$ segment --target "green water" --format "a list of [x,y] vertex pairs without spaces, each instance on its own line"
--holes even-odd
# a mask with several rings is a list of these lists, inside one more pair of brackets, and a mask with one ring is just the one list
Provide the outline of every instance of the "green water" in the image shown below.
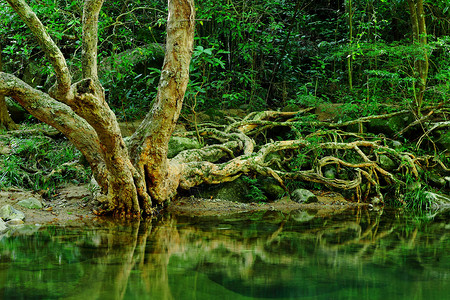
[[191,218],[166,215],[150,221],[119,225],[106,221],[90,227],[39,227],[29,226],[18,228],[0,237],[0,299],[264,299],[450,299],[450,213],[443,213],[427,220],[408,217],[401,212],[356,210],[336,215],[321,217],[321,213],[308,212],[243,214],[225,218]]

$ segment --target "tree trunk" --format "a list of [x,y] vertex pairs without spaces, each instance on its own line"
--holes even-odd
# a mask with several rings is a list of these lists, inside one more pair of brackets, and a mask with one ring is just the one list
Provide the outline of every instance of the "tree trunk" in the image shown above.
[[[17,129],[18,127],[11,118],[8,112],[4,94],[0,93],[0,128],[7,129],[5,130],[10,130]],[[2,59],[2,46],[0,42],[0,72],[4,71],[3,70]]]
[[178,118],[189,78],[189,67],[193,43],[195,9],[193,0],[168,0],[168,20],[166,53],[156,103],[133,138],[130,155],[121,134],[116,117],[106,102],[103,88],[98,80],[97,65],[98,16],[104,0],[86,0],[83,9],[82,77],[80,81],[73,84],[65,58],[35,14],[23,0],[6,0],[31,30],[55,70],[57,80],[48,95],[33,88],[12,75],[0,72],[0,93],[13,97],[26,109],[40,120],[49,124],[62,132],[85,156],[92,168],[94,175],[104,194],[100,199],[106,205],[106,210],[121,215],[139,216],[141,213],[152,214],[152,197],[160,202],[168,199],[174,195],[179,182],[179,169],[171,166],[167,158],[168,143]]
[[418,45],[422,52],[422,57],[415,58],[414,65],[415,76],[417,79],[417,88],[414,86],[416,108],[419,115],[420,113],[426,88],[428,74],[429,64],[429,60],[427,51],[427,33],[426,28],[425,15],[423,5],[423,0],[408,0],[410,15],[413,37],[413,43]]
[[193,0],[168,0],[168,21],[167,30],[166,53],[158,89],[157,97],[154,105],[131,139],[130,154],[134,164],[145,178],[148,190],[152,198],[159,202],[169,199],[174,196],[178,187],[181,170],[179,164],[171,164],[167,157],[169,140],[172,134],[181,111],[184,95],[189,79],[189,66],[193,49],[195,8]]
[[351,92],[353,89],[353,75],[352,70],[353,70],[352,66],[353,54],[353,49],[352,51],[353,45],[353,9],[352,5],[353,5],[351,0],[348,0],[347,3],[346,7],[348,15],[349,39],[350,52],[348,56],[347,57],[347,64],[348,76],[349,88]]
[[[105,210],[120,215],[136,216],[152,213],[154,204],[171,199],[176,193],[178,188],[187,189],[204,183],[213,184],[234,180],[243,174],[248,174],[274,177],[287,192],[283,180],[300,180],[320,183],[338,189],[355,189],[357,196],[361,198],[361,186],[367,182],[367,196],[372,186],[380,200],[382,184],[407,186],[397,176],[381,168],[377,155],[369,155],[365,153],[389,153],[395,161],[404,162],[400,167],[406,169],[405,173],[420,178],[416,166],[421,160],[408,153],[399,152],[378,141],[369,141],[355,134],[338,133],[343,137],[350,137],[351,142],[340,142],[335,138],[330,141],[321,142],[322,138],[336,135],[336,130],[353,124],[361,124],[369,119],[386,119],[398,114],[367,117],[350,122],[336,123],[313,121],[303,121],[294,115],[308,112],[308,110],[292,113],[270,112],[254,113],[220,130],[213,128],[199,128],[195,135],[216,143],[201,148],[183,151],[171,159],[167,158],[168,144],[181,110],[184,95],[189,79],[189,67],[193,46],[195,10],[193,0],[168,0],[168,22],[165,58],[156,100],[150,112],[132,137],[127,147],[121,135],[116,118],[106,102],[104,91],[98,80],[97,69],[97,25],[99,13],[103,0],[86,0],[83,13],[82,80],[73,84],[64,56],[46,32],[45,28],[23,0],[7,0],[31,30],[55,70],[57,81],[47,94],[33,88],[11,74],[0,72],[0,93],[12,97],[37,118],[61,131],[85,156],[102,191],[99,199],[105,203]],[[255,139],[250,136],[275,127],[290,127],[296,135],[296,140],[268,142],[255,148]],[[315,153],[315,148],[328,155],[341,151],[353,153],[361,162],[356,163],[332,156],[311,158],[311,169],[307,170],[291,164],[299,153]],[[423,7],[417,5],[420,17],[416,13],[411,17],[421,21],[413,22],[417,27],[415,36],[424,48],[426,43]],[[322,169],[330,165],[352,170],[345,179],[324,177]],[[426,63],[417,66],[423,79],[422,98],[428,67]],[[303,133],[305,126],[324,129]]]

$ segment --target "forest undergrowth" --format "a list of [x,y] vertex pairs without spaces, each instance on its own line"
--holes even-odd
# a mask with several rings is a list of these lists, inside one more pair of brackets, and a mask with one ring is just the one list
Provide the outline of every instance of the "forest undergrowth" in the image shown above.
[[[341,193],[346,199],[356,202],[366,202],[381,205],[401,206],[417,210],[432,207],[436,199],[429,197],[427,193],[449,194],[450,158],[445,142],[450,108],[443,105],[435,107],[424,107],[422,118],[416,118],[410,110],[401,110],[387,114],[375,115],[343,121],[345,110],[339,105],[330,104],[300,109],[292,112],[272,111],[263,111],[237,115],[226,110],[202,112],[198,120],[192,113],[180,122],[186,130],[176,132],[173,136],[186,137],[198,140],[204,148],[183,151],[200,151],[209,147],[217,147],[228,154],[218,162],[223,168],[231,168],[245,161],[254,160],[249,169],[223,181],[231,181],[244,175],[250,188],[251,198],[266,201],[278,200],[265,195],[265,191],[260,188],[262,179],[272,178],[288,195],[297,188],[305,188],[310,190]],[[0,136],[0,163],[1,167],[0,182],[2,189],[22,189],[33,190],[48,198],[56,194],[57,190],[69,184],[90,184],[91,173],[79,152],[57,131],[43,124],[26,124],[16,131],[3,132]],[[243,151],[237,152],[226,144],[233,140],[253,148],[249,155]],[[92,197],[95,197],[95,186],[91,185]],[[179,191],[185,194],[190,191]]]

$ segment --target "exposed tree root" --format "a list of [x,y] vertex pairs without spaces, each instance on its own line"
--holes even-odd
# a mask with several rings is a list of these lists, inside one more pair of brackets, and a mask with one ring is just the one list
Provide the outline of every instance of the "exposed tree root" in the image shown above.
[[[346,132],[342,130],[350,125],[363,123],[375,119],[388,119],[398,115],[407,114],[409,111],[401,111],[389,114],[372,116],[341,123],[302,121],[301,117],[311,110],[303,110],[298,113],[262,112],[250,114],[242,120],[232,122],[224,127],[222,132],[218,127],[211,129],[198,124],[199,132],[187,132],[179,135],[194,137],[198,133],[208,145],[202,149],[186,150],[171,160],[183,166],[179,186],[183,189],[188,189],[203,183],[215,184],[234,180],[243,174],[252,174],[272,177],[288,192],[287,186],[293,181],[320,183],[323,187],[338,190],[352,190],[358,201],[367,201],[374,195],[383,202],[383,195],[391,193],[394,198],[407,191],[408,183],[412,181],[423,181],[423,171],[429,170],[421,162],[431,160],[415,153],[397,149],[392,146],[392,140],[384,135]],[[267,136],[272,135],[279,128],[290,128],[290,134],[296,139],[277,141],[267,141]],[[424,135],[428,134],[434,129],[448,126],[448,122],[435,122]],[[430,111],[427,116],[413,123],[415,125],[424,123],[432,114],[436,118],[436,111]],[[437,157],[433,157],[442,171],[448,172],[448,167]],[[403,133],[410,129],[413,125],[405,127],[399,134]],[[325,174],[328,169],[333,169],[334,175]],[[261,132],[265,138],[257,138]],[[399,199],[400,203],[406,204],[405,200]],[[420,142],[424,137],[418,137]],[[285,138],[280,134],[279,138]]]

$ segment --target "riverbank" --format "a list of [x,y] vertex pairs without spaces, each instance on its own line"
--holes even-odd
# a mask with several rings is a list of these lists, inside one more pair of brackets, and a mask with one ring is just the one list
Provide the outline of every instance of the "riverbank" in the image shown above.
[[[59,225],[63,226],[72,225],[80,225],[100,221],[105,217],[95,215],[96,202],[93,198],[87,184],[83,185],[75,185],[64,188],[57,191],[50,200],[45,200],[38,193],[16,189],[11,189],[0,192],[0,208],[6,205],[11,205],[16,209],[22,211],[25,215],[24,224],[35,225]],[[242,203],[235,201],[228,201],[217,199],[203,199],[191,197],[182,197],[171,202],[167,207],[165,211],[178,215],[191,216],[222,216],[239,213],[262,211],[279,211],[285,213],[297,210],[316,210],[318,215],[324,216],[341,213],[348,209],[360,206],[367,206],[367,203],[356,203],[345,200],[341,195],[334,193],[317,193],[318,201],[314,203],[304,204],[297,203],[285,198],[273,202],[265,203]],[[36,209],[28,208],[18,205],[20,201],[31,198],[36,199],[42,203],[42,208]]]

